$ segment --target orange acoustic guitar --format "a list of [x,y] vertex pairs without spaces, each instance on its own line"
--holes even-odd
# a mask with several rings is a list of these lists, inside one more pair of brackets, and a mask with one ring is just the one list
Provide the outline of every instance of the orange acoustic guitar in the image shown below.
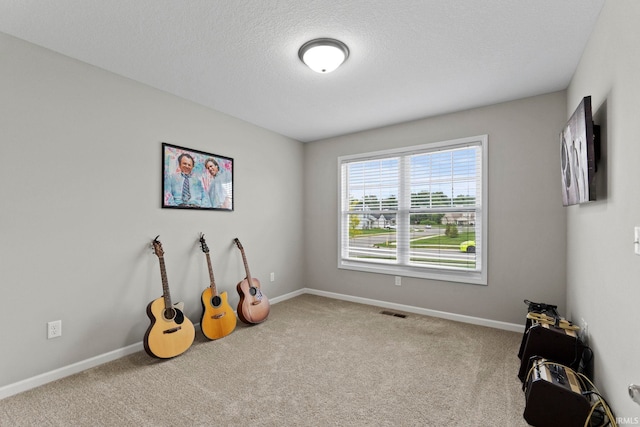
[[210,258],[209,249],[204,238],[204,234],[201,234],[200,241],[201,247],[206,256],[210,279],[210,286],[203,290],[201,300],[202,300],[203,312],[200,324],[203,333],[208,339],[213,340],[221,338],[231,333],[236,328],[236,316],[232,308],[228,303],[227,292],[222,292],[219,296],[217,291],[213,273],[212,264]]
[[144,349],[150,356],[158,358],[172,358],[185,352],[192,344],[195,338],[195,329],[192,323],[183,313],[183,303],[172,304],[170,295],[165,267],[162,245],[157,236],[152,242],[155,252],[159,259],[163,289],[163,296],[150,302],[147,307],[147,314],[150,319],[151,323],[144,336]]
[[239,239],[235,238],[234,241],[242,254],[246,274],[246,278],[237,284],[237,289],[240,299],[237,309],[237,314],[241,321],[247,324],[255,324],[260,323],[267,319],[270,309],[270,305],[266,296],[261,292],[259,280],[251,277],[245,253]]

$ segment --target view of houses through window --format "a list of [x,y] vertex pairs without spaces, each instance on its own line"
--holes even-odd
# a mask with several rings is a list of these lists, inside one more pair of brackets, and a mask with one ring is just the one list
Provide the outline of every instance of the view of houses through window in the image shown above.
[[483,182],[483,151],[486,146],[486,136],[392,151],[345,157],[339,159],[341,170],[340,267],[398,274],[407,273],[412,276],[428,277],[431,273],[462,276],[461,281],[466,281],[465,272],[482,276],[483,232],[482,210]]

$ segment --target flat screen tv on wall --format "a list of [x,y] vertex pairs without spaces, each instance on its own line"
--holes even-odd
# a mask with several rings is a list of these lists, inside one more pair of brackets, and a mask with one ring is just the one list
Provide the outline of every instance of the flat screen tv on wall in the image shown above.
[[583,98],[560,134],[561,149],[562,194],[564,206],[574,205],[596,200],[595,176],[597,169],[597,162],[599,154],[599,127],[594,125],[592,117],[591,96]]

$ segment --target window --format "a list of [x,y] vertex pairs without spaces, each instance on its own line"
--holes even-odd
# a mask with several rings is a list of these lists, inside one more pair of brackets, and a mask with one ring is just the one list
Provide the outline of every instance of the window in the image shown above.
[[340,204],[339,221],[339,268],[352,269],[387,274],[480,284],[486,284],[486,243],[487,157],[488,137],[485,135],[474,137],[385,151],[339,157]]

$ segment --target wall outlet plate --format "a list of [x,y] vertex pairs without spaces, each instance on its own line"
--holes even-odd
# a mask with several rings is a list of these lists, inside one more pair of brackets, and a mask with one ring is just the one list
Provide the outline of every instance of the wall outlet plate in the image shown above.
[[582,341],[582,342],[586,344],[588,340],[588,331],[589,333],[588,327],[588,323],[583,319],[581,319],[579,334],[579,336]]
[[62,335],[61,324],[61,320],[55,320],[57,321],[52,321],[47,323],[47,338],[50,339],[54,338],[59,337]]

